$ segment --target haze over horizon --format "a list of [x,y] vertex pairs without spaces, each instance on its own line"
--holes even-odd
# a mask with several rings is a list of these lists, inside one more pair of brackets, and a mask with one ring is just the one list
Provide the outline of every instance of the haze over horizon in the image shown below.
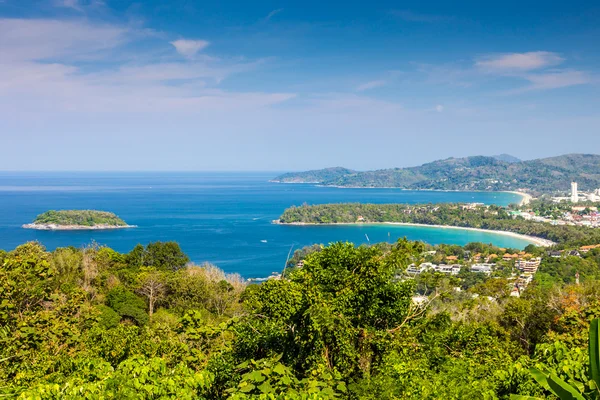
[[310,1],[303,2],[265,1],[259,4],[204,2],[173,0],[166,5],[156,0],[138,2],[107,0],[0,0],[0,136],[3,150],[0,170],[39,170],[294,171],[339,166],[360,170],[414,166],[444,158],[507,153],[524,160],[573,153],[600,153],[597,130],[600,125],[600,6],[587,1],[547,2],[542,7],[515,1],[496,3],[433,1],[426,2],[347,2],[341,5]]

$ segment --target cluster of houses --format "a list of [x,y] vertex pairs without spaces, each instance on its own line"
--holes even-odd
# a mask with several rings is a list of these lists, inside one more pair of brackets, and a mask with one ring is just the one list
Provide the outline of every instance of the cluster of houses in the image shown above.
[[581,255],[586,253],[593,249],[600,248],[600,243],[595,245],[588,245],[579,247],[579,249],[565,250],[554,250],[549,252],[548,255],[554,258],[560,258],[566,255],[571,256],[580,257]]
[[435,264],[431,262],[425,262],[418,265],[412,264],[406,269],[406,277],[413,278],[422,273],[427,272],[437,272],[449,275],[458,275],[463,268],[468,268],[469,272],[482,273],[490,276],[497,266],[498,261],[504,264],[513,265],[519,272],[512,275],[509,279],[512,289],[511,296],[519,297],[521,292],[531,282],[541,263],[541,257],[534,257],[532,254],[523,251],[513,254],[509,253],[505,253],[501,255],[491,254],[485,256],[480,253],[475,254],[464,264],[459,264],[457,256],[449,256],[443,257],[447,264]]
[[593,206],[573,206],[570,211],[564,211],[556,218],[545,216],[536,215],[533,211],[508,211],[514,217],[520,217],[526,220],[530,220],[538,222],[543,222],[555,225],[570,225],[575,226],[600,227],[600,214],[597,207]]

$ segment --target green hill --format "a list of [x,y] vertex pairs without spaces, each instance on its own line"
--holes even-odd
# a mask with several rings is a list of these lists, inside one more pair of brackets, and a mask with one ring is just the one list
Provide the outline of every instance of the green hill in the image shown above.
[[356,171],[340,167],[334,167],[317,170],[293,173],[286,173],[275,178],[270,182],[285,183],[319,183],[338,179],[344,176],[356,173]]
[[99,225],[116,226],[127,226],[127,223],[113,213],[109,212],[92,210],[51,210],[37,216],[33,223],[35,225],[50,225],[50,224],[62,226],[88,226],[90,227]]
[[[476,156],[463,158],[450,158],[427,163],[416,167],[385,169],[373,171],[357,172],[341,168],[335,168],[335,173],[328,173],[333,169],[286,174],[272,180],[279,182],[318,182],[324,185],[348,187],[393,187],[409,189],[466,190],[482,190],[493,191],[526,189],[539,192],[569,191],[571,181],[577,181],[581,190],[590,190],[600,187],[600,156],[588,154],[569,154],[561,156],[527,161],[517,161],[503,157]],[[322,178],[313,180],[316,176]]]

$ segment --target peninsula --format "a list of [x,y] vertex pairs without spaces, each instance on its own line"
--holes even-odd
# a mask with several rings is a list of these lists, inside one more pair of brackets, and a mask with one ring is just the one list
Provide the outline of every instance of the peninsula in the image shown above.
[[525,236],[537,245],[548,246],[556,243],[561,244],[569,244],[578,241],[582,241],[586,244],[594,244],[600,242],[600,230],[588,227],[567,225],[554,225],[547,223],[528,220],[516,215],[516,211],[493,205],[451,203],[410,205],[406,204],[378,204],[341,203],[337,204],[304,205],[299,207],[290,207],[273,223],[292,225],[361,224],[379,224],[383,223],[411,225],[424,225],[443,228],[464,228],[500,232]]
[[91,210],[51,210],[37,216],[32,223],[21,226],[26,229],[49,230],[99,230],[112,229],[131,228],[136,226],[129,225],[115,214],[110,212]]
[[565,192],[570,189],[570,182],[575,181],[583,188],[591,190],[600,187],[600,155],[586,154],[569,154],[555,157],[523,161],[507,155],[495,156],[477,156],[461,158],[448,158],[413,167],[383,169],[371,171],[356,171],[339,167],[312,171],[289,173],[273,178],[270,182],[283,183],[315,183],[325,186],[351,188],[398,188],[412,190],[498,191],[527,191],[535,194]]

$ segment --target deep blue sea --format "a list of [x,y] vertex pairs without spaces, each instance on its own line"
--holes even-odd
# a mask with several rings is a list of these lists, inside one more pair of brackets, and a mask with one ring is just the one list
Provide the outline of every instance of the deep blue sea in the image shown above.
[[[94,241],[126,253],[139,243],[146,244],[152,241],[177,241],[194,262],[211,262],[228,272],[237,272],[246,277],[263,277],[282,270],[291,245],[296,249],[306,245],[339,241],[365,243],[368,235],[371,242],[394,241],[403,236],[433,244],[443,243],[464,244],[475,241],[493,243],[500,246],[522,248],[529,243],[523,240],[495,234],[425,227],[376,226],[283,226],[270,224],[290,205],[345,202],[400,203],[475,202],[504,205],[519,201],[519,196],[507,193],[408,191],[393,189],[350,189],[328,188],[302,184],[277,184],[267,182],[277,173],[46,173],[0,172],[0,249],[9,250],[27,241],[38,240],[50,250],[63,246],[83,246]],[[102,231],[39,231],[20,228],[22,224],[31,222],[37,215],[51,209],[94,209],[114,212],[127,222],[138,227],[133,229]]]

